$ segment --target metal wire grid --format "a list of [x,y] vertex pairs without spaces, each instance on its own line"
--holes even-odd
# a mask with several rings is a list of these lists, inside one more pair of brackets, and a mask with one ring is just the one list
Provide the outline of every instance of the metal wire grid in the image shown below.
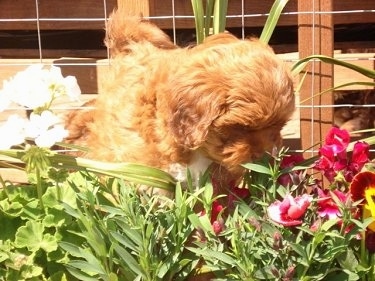
[[[28,22],[35,22],[37,27],[39,63],[48,64],[52,64],[43,58],[43,48],[41,32],[41,23],[44,22],[96,22],[103,23],[104,27],[109,15],[107,13],[107,1],[103,0],[103,17],[99,18],[54,18],[40,17],[38,0],[35,0],[36,11],[36,18],[0,18],[0,22],[19,22],[23,21]],[[193,15],[181,15],[176,12],[177,0],[171,0],[171,14],[166,16],[150,16],[149,18],[157,24],[159,20],[163,20],[167,19],[172,21],[172,25],[173,39],[176,44],[177,33],[176,21],[180,19],[193,19]],[[315,15],[328,13],[333,15],[338,14],[356,14],[371,13],[375,15],[375,9],[367,10],[355,10],[335,11],[325,12],[317,11],[314,6],[314,0],[312,0],[313,6],[313,11],[295,11],[282,13],[282,16],[304,14],[311,14]],[[242,38],[246,38],[245,25],[245,19],[260,17],[265,18],[269,15],[267,13],[247,14],[245,12],[245,0],[241,0],[241,10],[239,14],[229,14],[227,18],[241,18],[241,34]],[[312,82],[311,89],[311,104],[297,105],[297,108],[311,108],[312,118],[314,113],[314,108],[319,107],[323,108],[326,107],[375,107],[375,104],[367,105],[343,104],[337,105],[333,104],[317,105],[314,104],[314,96],[315,92],[314,85]],[[64,66],[68,65],[75,66],[93,66],[93,67],[110,64],[109,54],[109,50],[107,50],[107,60],[102,60],[94,63],[92,62],[83,62],[67,64],[63,64]],[[0,67],[15,66],[26,66],[30,63],[21,60],[13,61],[5,61],[0,60]],[[353,62],[360,60],[369,60],[374,61],[375,59],[370,57],[366,58],[341,57],[341,60]],[[296,59],[287,59],[286,61],[292,63],[296,61]],[[70,107],[64,107],[65,110],[73,109]],[[313,42],[315,37],[313,33],[311,40]],[[312,22],[312,26],[315,27],[315,22]],[[315,54],[314,48],[311,54]],[[310,152],[314,153],[317,152],[313,150]],[[313,135],[313,130],[310,135]],[[55,63],[54,63],[54,65],[60,65]]]

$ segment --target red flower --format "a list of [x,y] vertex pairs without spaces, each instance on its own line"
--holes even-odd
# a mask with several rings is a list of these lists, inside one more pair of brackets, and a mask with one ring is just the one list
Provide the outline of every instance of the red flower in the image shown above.
[[224,209],[223,207],[218,201],[214,201],[212,204],[211,217],[211,224],[215,221],[217,220],[218,216],[222,211]]
[[268,215],[272,220],[285,226],[293,226],[302,224],[302,220],[298,220],[304,215],[312,200],[312,196],[305,194],[304,195],[295,197],[295,198],[290,195],[288,195],[281,201],[278,200],[269,206],[267,210]]
[[350,165],[350,170],[355,174],[356,174],[362,169],[364,165],[370,161],[369,156],[369,151],[370,145],[365,142],[356,142],[353,148],[352,159],[352,161]]
[[220,234],[221,231],[223,231],[225,224],[224,226],[224,222],[223,219],[218,219],[220,220],[215,220],[212,224],[212,226],[213,230],[216,235]]

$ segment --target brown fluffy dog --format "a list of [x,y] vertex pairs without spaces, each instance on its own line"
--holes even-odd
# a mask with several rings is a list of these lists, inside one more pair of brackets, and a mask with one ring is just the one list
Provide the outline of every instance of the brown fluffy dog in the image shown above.
[[210,36],[203,44],[190,48],[180,48],[174,45],[162,31],[150,22],[135,17],[123,17],[118,13],[114,13],[108,25],[106,42],[112,54],[110,71],[103,81],[103,91],[98,95],[94,111],[78,111],[69,116],[67,127],[71,132],[70,139],[74,142],[87,145],[91,150],[86,156],[97,160],[135,162],[157,167],[170,172],[176,176],[181,176],[180,167],[190,167],[197,177],[212,161],[235,176],[241,173],[240,164],[254,160],[281,143],[280,131],[295,109],[292,78],[284,63],[276,56],[270,47],[256,40],[240,40],[227,33]]

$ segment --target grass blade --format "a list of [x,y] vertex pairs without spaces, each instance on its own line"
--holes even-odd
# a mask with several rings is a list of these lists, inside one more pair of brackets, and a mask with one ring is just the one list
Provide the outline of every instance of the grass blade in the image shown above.
[[373,70],[366,68],[350,63],[337,59],[328,56],[320,55],[313,55],[299,60],[292,68],[293,75],[294,74],[299,73],[301,70],[305,68],[308,63],[315,60],[319,60],[323,62],[332,64],[342,66],[357,72],[369,78],[374,79],[375,79],[375,70]]

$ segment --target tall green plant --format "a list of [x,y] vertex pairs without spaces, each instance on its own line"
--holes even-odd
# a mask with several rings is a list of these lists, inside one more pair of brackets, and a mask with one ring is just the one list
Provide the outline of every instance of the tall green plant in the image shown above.
[[[228,5],[228,0],[206,0],[205,6],[202,0],[191,0],[195,21],[196,32],[197,42],[199,44],[203,42],[205,38],[211,34],[216,34],[224,32],[226,25],[226,21]],[[260,40],[266,43],[268,43],[273,33],[278,21],[282,11],[288,2],[288,0],[276,0],[273,5],[271,9],[268,17],[260,37]]]
[[228,0],[206,0],[205,6],[203,3],[203,0],[191,0],[192,4],[193,11],[195,19],[196,35],[198,44],[202,43],[206,37],[210,35],[210,33],[215,34],[222,32],[224,32],[226,24],[226,17],[228,4]]

